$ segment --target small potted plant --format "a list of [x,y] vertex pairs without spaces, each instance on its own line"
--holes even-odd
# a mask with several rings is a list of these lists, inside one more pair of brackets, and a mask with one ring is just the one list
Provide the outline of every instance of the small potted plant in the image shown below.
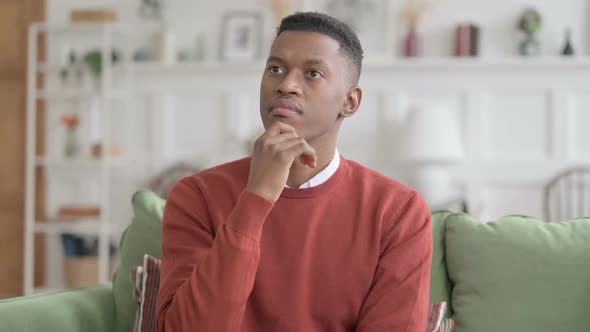
[[527,8],[522,14],[518,22],[518,26],[519,30],[523,32],[526,38],[520,43],[519,48],[519,53],[524,56],[536,56],[540,54],[541,50],[541,45],[536,36],[541,29],[542,25],[542,18],[539,12],[532,8]]

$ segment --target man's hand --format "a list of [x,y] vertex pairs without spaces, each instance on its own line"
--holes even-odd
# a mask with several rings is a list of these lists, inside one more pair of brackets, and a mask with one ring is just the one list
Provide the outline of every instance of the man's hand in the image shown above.
[[287,124],[277,121],[271,125],[263,135],[258,138],[255,144],[252,157],[247,189],[274,203],[279,197],[288,179],[290,168],[297,157],[302,163],[312,168],[316,167],[317,158],[315,150],[302,138],[298,136],[294,128]]

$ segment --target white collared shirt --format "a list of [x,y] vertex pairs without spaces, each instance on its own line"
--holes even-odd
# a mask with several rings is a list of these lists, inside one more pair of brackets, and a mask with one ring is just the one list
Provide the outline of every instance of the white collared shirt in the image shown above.
[[301,189],[305,189],[317,186],[323,183],[328,180],[331,176],[335,174],[339,167],[340,163],[340,156],[337,147],[334,156],[330,163],[321,171],[309,180],[297,188]]

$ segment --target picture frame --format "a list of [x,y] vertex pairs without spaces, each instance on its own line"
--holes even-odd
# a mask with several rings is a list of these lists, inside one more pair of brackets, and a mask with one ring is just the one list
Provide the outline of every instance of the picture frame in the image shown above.
[[237,11],[227,13],[223,16],[222,21],[220,44],[220,59],[223,61],[253,61],[258,59],[261,54],[263,38],[263,15],[259,12]]

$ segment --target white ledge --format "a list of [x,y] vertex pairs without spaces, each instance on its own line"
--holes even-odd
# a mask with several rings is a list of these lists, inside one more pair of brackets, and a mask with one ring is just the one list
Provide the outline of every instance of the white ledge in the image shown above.
[[[527,70],[590,70],[590,56],[556,57],[534,57],[528,58],[515,56],[501,58],[471,57],[473,58],[443,57],[403,58],[371,58],[363,63],[363,70],[369,71],[388,70],[450,70],[516,70],[520,69]],[[182,62],[172,65],[167,65],[156,62],[142,62],[131,64],[132,70],[139,74],[184,74],[213,72],[229,74],[234,73],[262,73],[265,65],[263,61],[243,62],[232,62],[209,61],[205,62]]]

